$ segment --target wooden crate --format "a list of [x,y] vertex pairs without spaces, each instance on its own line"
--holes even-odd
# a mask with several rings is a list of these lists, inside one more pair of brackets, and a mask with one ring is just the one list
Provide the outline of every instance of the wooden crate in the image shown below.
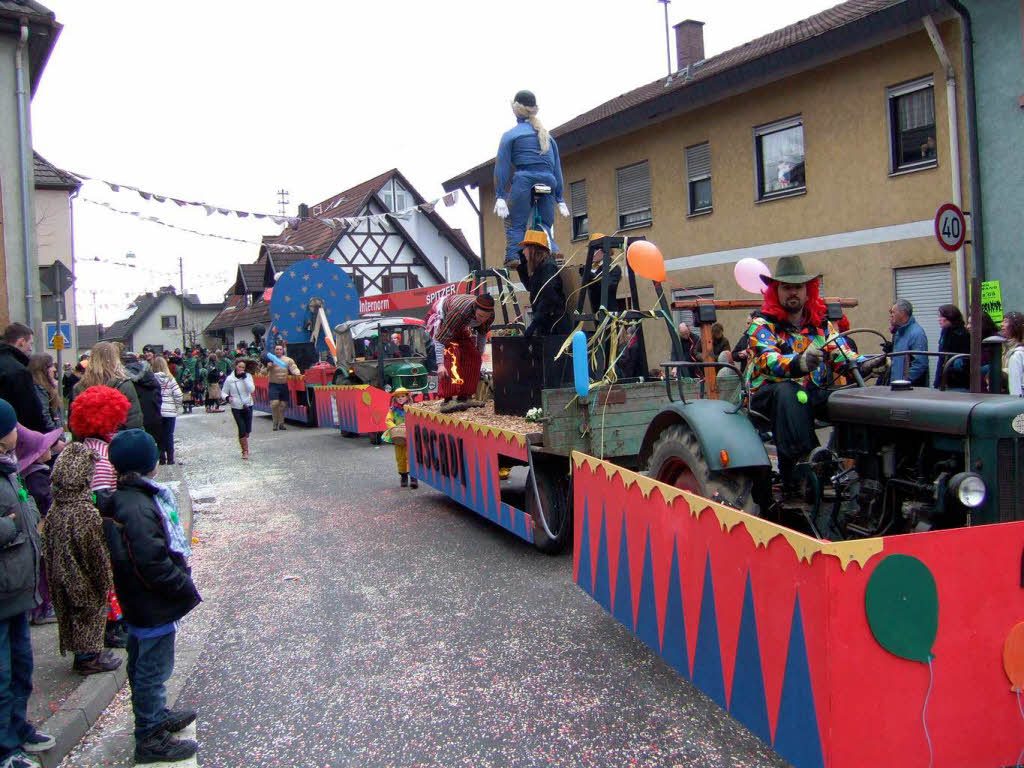
[[[576,396],[573,388],[542,390],[542,404],[545,417],[543,439],[544,450],[567,455],[574,449],[605,458],[633,457],[638,454],[647,428],[656,414],[670,403],[663,381],[646,382],[617,385],[592,393],[584,413],[584,404],[580,400],[570,403]],[[738,381],[734,379],[721,386],[720,397],[734,402],[739,390]],[[701,383],[695,379],[684,379],[684,391],[688,399],[700,397]],[[673,395],[678,403],[677,385],[673,381]]]

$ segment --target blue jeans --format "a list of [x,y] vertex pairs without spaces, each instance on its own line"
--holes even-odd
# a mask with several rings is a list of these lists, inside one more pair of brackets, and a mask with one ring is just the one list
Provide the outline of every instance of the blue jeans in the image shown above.
[[518,170],[513,174],[507,201],[510,213],[505,222],[507,244],[505,261],[519,258],[520,243],[523,239],[526,230],[532,226],[530,201],[533,184],[546,184],[552,188],[552,193],[538,198],[538,212],[551,243],[552,252],[559,251],[553,237],[553,228],[555,212],[554,188],[556,184],[555,176],[548,171],[530,170]]
[[26,613],[22,613],[0,621],[0,761],[5,760],[21,748],[21,744],[34,733],[35,729],[27,720],[27,705],[32,689],[33,658],[29,632],[29,621]]
[[162,428],[163,444],[159,447],[161,452],[167,460],[174,461],[174,433],[176,422],[176,417],[162,417]]
[[131,689],[132,706],[135,722],[135,739],[138,744],[157,731],[169,716],[165,684],[172,674],[174,663],[175,631],[153,638],[139,638],[133,633],[129,633],[127,644],[128,657],[127,674]]

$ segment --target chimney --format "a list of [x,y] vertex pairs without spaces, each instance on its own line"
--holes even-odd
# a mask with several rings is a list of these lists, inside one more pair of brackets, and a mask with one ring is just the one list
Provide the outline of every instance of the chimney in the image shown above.
[[704,60],[704,49],[703,30],[704,22],[688,19],[673,26],[676,32],[677,66],[680,71],[699,61]]
[[298,204],[298,219],[305,219],[309,218],[309,206],[306,204]]

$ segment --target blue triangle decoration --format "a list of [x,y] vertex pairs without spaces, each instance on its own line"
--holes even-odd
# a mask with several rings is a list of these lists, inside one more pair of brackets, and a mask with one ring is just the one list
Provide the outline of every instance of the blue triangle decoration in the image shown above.
[[579,548],[579,566],[577,576],[577,585],[588,594],[593,595],[593,582],[591,573],[590,558],[589,526],[588,503],[588,499],[584,497],[584,511],[582,523],[582,533]]
[[664,659],[687,679],[691,678],[688,654],[687,636],[684,618],[678,554],[678,542],[674,540],[670,576],[662,644],[662,654]]
[[615,598],[613,606],[613,616],[630,629],[634,629],[632,601],[632,595],[628,557],[627,534],[625,520],[625,515],[623,515],[619,552],[617,581],[616,586]]
[[486,465],[486,491],[487,495],[485,501],[487,508],[487,517],[492,520],[498,521],[498,512],[496,508],[492,471],[490,458],[488,455]]
[[716,615],[710,553],[706,559],[705,577],[703,586],[692,682],[722,708],[726,710],[726,702]]
[[730,703],[730,714],[766,743],[771,744],[771,736],[763,678],[756,618],[752,589],[751,575],[748,570],[743,604]]
[[655,602],[653,568],[650,533],[648,528],[643,556],[642,576],[636,627],[636,633],[641,640],[657,653],[661,652],[660,640],[658,632],[657,611]]
[[599,537],[597,562],[594,577],[594,588],[593,597],[607,611],[611,612],[611,603],[608,546],[606,528],[607,520],[603,503],[602,504],[601,523]]
[[474,503],[472,508],[479,514],[484,514],[483,491],[483,486],[482,479],[480,475],[479,459],[478,455],[474,455],[474,468],[475,496]]
[[802,613],[798,594],[795,602],[774,745],[774,750],[797,768],[824,768],[824,763],[810,675],[809,664],[802,622]]

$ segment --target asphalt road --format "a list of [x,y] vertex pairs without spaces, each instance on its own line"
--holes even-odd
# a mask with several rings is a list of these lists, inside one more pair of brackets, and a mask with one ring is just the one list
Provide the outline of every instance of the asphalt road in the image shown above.
[[[295,428],[273,434],[268,419],[256,416],[251,462],[240,461],[229,414],[196,414],[178,419],[179,451],[195,505],[194,575],[206,602],[183,622],[172,690],[180,705],[199,708],[200,766],[333,766],[785,766],[784,762],[657,658],[571,582],[571,556],[549,557],[426,487],[416,491],[399,488],[391,446],[372,447],[366,439],[346,440],[336,431]],[[131,766],[131,720],[126,688],[64,766]]]

